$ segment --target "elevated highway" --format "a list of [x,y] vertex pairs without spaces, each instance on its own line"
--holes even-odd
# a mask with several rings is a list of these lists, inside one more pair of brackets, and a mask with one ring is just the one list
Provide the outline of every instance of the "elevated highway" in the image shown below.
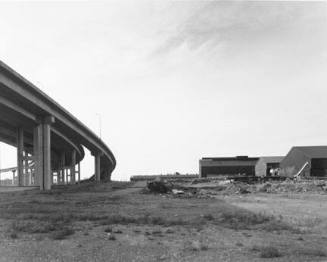
[[34,185],[38,186],[43,190],[51,189],[52,183],[74,183],[80,179],[80,163],[84,157],[84,148],[88,148],[94,157],[95,167],[94,174],[97,181],[109,179],[116,165],[116,161],[114,156],[106,144],[86,126],[47,95],[4,63],[0,61],[0,141],[4,142],[10,145],[17,147],[17,167],[18,185],[22,186],[27,185]]

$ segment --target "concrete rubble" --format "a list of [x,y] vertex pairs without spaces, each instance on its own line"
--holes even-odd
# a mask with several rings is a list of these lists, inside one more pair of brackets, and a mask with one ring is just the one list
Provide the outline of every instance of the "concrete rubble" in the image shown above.
[[172,182],[163,180],[148,182],[147,187],[147,191],[151,193],[155,193],[170,194],[177,197],[188,197],[209,198],[218,195],[245,194],[260,193],[300,193],[307,192],[327,194],[327,181],[321,180],[296,180],[274,181],[250,184],[242,182],[237,182],[229,180],[215,180],[201,179],[203,180],[188,181]]

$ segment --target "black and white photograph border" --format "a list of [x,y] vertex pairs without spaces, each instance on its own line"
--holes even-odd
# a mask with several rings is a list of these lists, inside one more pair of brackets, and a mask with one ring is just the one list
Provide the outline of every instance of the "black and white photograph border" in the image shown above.
[[177,1],[173,0],[73,1],[0,1],[0,262],[69,261],[140,261],[241,261],[327,261],[327,117],[327,102],[327,1]]

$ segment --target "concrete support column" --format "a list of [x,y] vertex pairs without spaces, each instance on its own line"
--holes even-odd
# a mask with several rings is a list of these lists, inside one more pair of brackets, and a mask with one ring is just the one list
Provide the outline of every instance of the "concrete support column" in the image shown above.
[[54,183],[54,172],[51,172],[50,181],[51,179],[51,185],[55,184]]
[[12,174],[13,176],[12,181],[12,185],[15,185],[15,174],[16,170],[12,170]]
[[33,180],[32,173],[32,169],[30,165],[31,165],[31,162],[29,162],[29,178],[28,183],[30,186],[33,185],[33,181],[31,180]]
[[50,125],[51,124],[46,121],[43,125],[43,176],[44,182],[43,180],[44,185],[44,189],[47,190],[51,189],[51,184],[52,180],[51,178],[52,174],[51,167],[51,130]]
[[24,142],[24,132],[22,128],[18,128],[17,131],[17,162],[18,186],[23,186],[24,174],[24,164],[23,160]]
[[95,181],[99,181],[101,180],[100,175],[100,161],[101,155],[100,153],[96,153],[95,155],[94,153],[95,165]]
[[80,161],[78,164],[78,183],[80,183]]
[[40,186],[40,190],[44,190],[43,173],[43,126],[44,125],[40,124],[34,128],[34,136],[33,141],[34,149],[35,169],[35,184]]
[[76,177],[75,178],[76,172],[76,152],[77,151],[73,150],[71,156],[71,166],[70,170],[71,176],[71,181],[69,181],[73,184],[75,183]]
[[65,152],[62,152],[60,156],[60,178],[61,176],[60,180],[62,184],[63,183],[64,185],[65,181],[65,169],[64,171],[65,163]]
[[47,190],[51,189],[52,180],[51,161],[51,124],[54,123],[54,118],[50,116],[45,118],[41,120],[37,127],[35,127],[34,132],[34,143],[35,167],[36,179],[39,185],[41,190]]
[[26,151],[25,150],[24,157],[24,162],[23,160],[24,167],[24,186],[28,186],[29,184],[29,174],[28,159],[28,155]]

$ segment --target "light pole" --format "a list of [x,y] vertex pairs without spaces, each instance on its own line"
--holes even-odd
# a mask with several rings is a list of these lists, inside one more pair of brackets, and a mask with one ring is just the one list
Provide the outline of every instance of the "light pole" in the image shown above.
[[99,125],[99,136],[101,140],[102,138],[102,129],[101,131],[102,128],[101,123],[102,125],[101,120],[101,115],[98,113],[95,114],[99,117],[98,118],[99,123],[98,121]]

